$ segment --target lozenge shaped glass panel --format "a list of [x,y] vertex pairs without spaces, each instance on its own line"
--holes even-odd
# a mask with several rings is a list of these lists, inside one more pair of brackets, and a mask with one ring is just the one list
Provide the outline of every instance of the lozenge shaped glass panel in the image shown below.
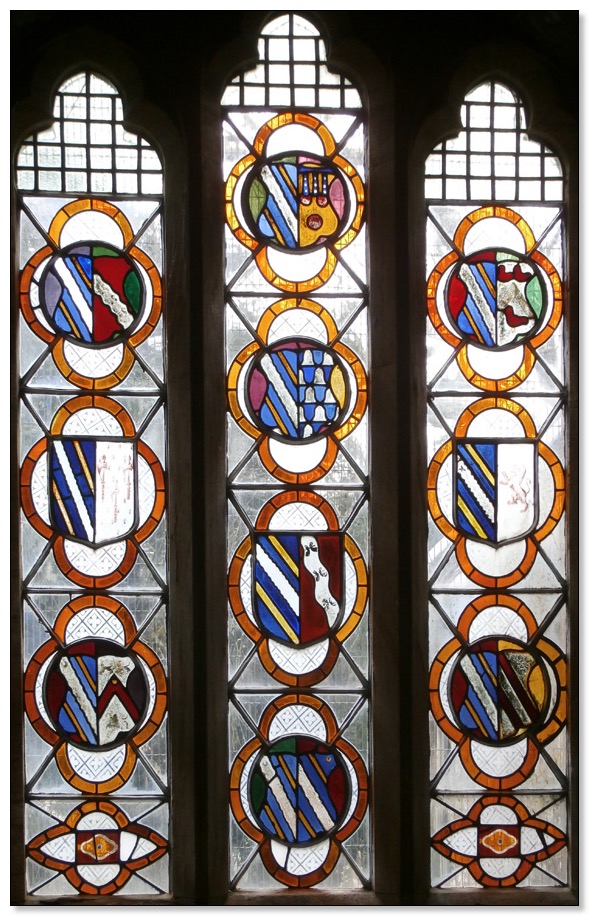
[[53,553],[48,543],[41,552],[36,563],[33,565],[24,582],[25,586],[34,589],[57,589],[61,590],[72,585],[57,566]]
[[270,876],[259,855],[256,855],[249,866],[239,879],[236,886],[239,890],[253,890],[257,889],[268,890],[280,890],[281,884]]
[[[275,484],[275,480],[262,462],[256,447],[251,445],[250,439],[250,448],[244,452],[243,457],[238,466],[233,472],[230,478],[231,484],[237,487],[252,485],[262,485],[266,488],[270,488]],[[229,434],[230,439],[233,434]],[[232,419],[230,422],[234,425]]]
[[235,704],[230,704],[229,708],[228,717],[229,753],[229,760],[232,762],[245,743],[254,736],[254,730],[244,718],[239,709]]
[[350,858],[360,873],[359,877],[364,886],[369,886],[371,874],[370,848],[371,844],[371,827],[369,814],[367,814],[358,829],[349,839],[344,841],[343,845],[343,849]]
[[[166,855],[157,861],[143,869],[140,874],[140,878],[147,886],[146,893],[169,893],[169,873],[170,867],[169,856]],[[135,877],[139,878],[139,875]]]
[[[141,876],[137,875],[133,875],[123,888],[115,893],[116,897],[131,894],[136,895],[154,895],[168,891],[167,881],[162,881],[162,886],[153,884],[146,878],[142,872]],[[157,869],[158,874],[167,875],[169,867],[166,855],[165,857],[154,865],[143,870],[148,873],[153,869]]]

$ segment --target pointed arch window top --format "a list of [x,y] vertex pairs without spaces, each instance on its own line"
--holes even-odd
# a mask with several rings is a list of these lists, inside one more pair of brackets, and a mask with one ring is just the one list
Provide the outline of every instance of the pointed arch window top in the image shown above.
[[271,20],[262,30],[258,39],[259,63],[255,68],[237,76],[227,87],[222,99],[223,106],[246,106],[250,108],[309,108],[315,110],[351,109],[356,110],[362,107],[360,95],[349,80],[342,75],[329,70],[326,64],[326,48],[319,32],[309,20],[290,12]]
[[425,193],[428,200],[458,201],[561,202],[563,198],[563,175],[560,161],[545,144],[530,139],[527,133],[527,120],[522,100],[509,88],[497,81],[486,81],[467,94],[461,109],[462,130],[458,135],[439,144],[428,158],[426,164]]
[[25,192],[86,194],[131,195],[151,196],[163,194],[162,164],[157,153],[149,143],[124,128],[122,101],[115,86],[102,77],[90,72],[80,72],[64,81],[56,93],[53,111],[55,121],[49,129],[29,136],[22,145],[17,159],[16,178],[17,188]]

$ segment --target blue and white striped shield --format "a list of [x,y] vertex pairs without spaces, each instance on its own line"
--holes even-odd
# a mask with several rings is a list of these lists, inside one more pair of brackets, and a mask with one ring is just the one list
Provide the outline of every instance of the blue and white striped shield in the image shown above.
[[498,545],[523,538],[535,528],[537,513],[537,443],[533,440],[498,441],[479,439],[461,439],[455,441],[454,456],[454,514],[456,528],[467,538]]
[[342,600],[343,543],[340,534],[315,532],[311,534],[276,532],[265,532],[255,534],[253,589],[253,603],[256,617],[261,629],[269,638],[283,642],[295,647],[301,647],[326,638],[339,619]]
[[93,547],[119,540],[129,535],[136,528],[136,478],[137,458],[135,441],[121,438],[106,440],[90,438],[61,437],[51,440],[49,451],[49,500],[51,524],[55,531],[67,538],[83,542]]

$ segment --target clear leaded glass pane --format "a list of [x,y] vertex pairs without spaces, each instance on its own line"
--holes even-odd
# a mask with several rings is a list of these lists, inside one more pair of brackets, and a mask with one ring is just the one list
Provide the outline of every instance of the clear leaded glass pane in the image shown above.
[[167,615],[167,557],[165,485],[166,435],[162,310],[162,167],[154,149],[122,128],[122,104],[115,87],[97,74],[82,72],[64,82],[56,93],[52,128],[29,137],[20,149],[16,170],[20,228],[20,402],[25,732],[27,892],[34,896],[160,894],[168,892]]
[[369,886],[371,877],[368,819],[369,699],[367,568],[369,549],[367,379],[368,360],[365,201],[364,118],[359,95],[347,79],[328,70],[323,40],[313,25],[301,16],[286,13],[265,25],[259,41],[259,64],[230,83],[223,96],[226,229],[226,301],[228,540],[229,620],[229,726],[231,811],[230,876],[232,888],[308,887],[318,884],[341,889]]
[[463,132],[438,146],[427,159],[425,187],[427,202],[427,326],[429,559],[430,753],[432,886],[443,888],[565,886],[568,872],[567,618],[565,537],[566,399],[562,305],[563,261],[563,180],[560,162],[548,148],[527,138],[523,104],[508,87],[488,81],[469,93],[462,108]]

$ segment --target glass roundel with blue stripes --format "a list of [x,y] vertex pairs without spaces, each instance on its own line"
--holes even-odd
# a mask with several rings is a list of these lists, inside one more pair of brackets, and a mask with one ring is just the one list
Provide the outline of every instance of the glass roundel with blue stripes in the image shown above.
[[235,77],[223,96],[226,231],[225,318],[229,416],[227,429],[229,649],[230,882],[232,888],[310,887],[361,888],[371,883],[367,761],[370,757],[370,671],[368,641],[369,472],[367,402],[368,341],[365,203],[364,114],[359,95],[348,79],[328,70],[324,43],[317,29],[305,17],[291,13],[270,20],[260,33],[258,66]]
[[156,151],[142,138],[123,129],[123,104],[115,86],[97,73],[83,71],[68,78],[55,93],[53,125],[26,138],[16,160],[16,182],[20,232],[20,470],[22,586],[26,859],[26,892],[40,902],[79,894],[99,898],[113,894],[161,896],[169,892],[169,798],[167,723],[167,675],[166,394],[162,308],[162,166]]
[[473,88],[463,101],[461,133],[437,146],[426,162],[427,232],[427,333],[429,565],[431,883],[437,888],[494,887],[566,887],[569,881],[568,831],[569,755],[567,731],[568,677],[565,434],[567,420],[566,327],[563,318],[564,239],[563,174],[559,159],[544,145],[528,138],[523,103],[510,88],[493,80]]

